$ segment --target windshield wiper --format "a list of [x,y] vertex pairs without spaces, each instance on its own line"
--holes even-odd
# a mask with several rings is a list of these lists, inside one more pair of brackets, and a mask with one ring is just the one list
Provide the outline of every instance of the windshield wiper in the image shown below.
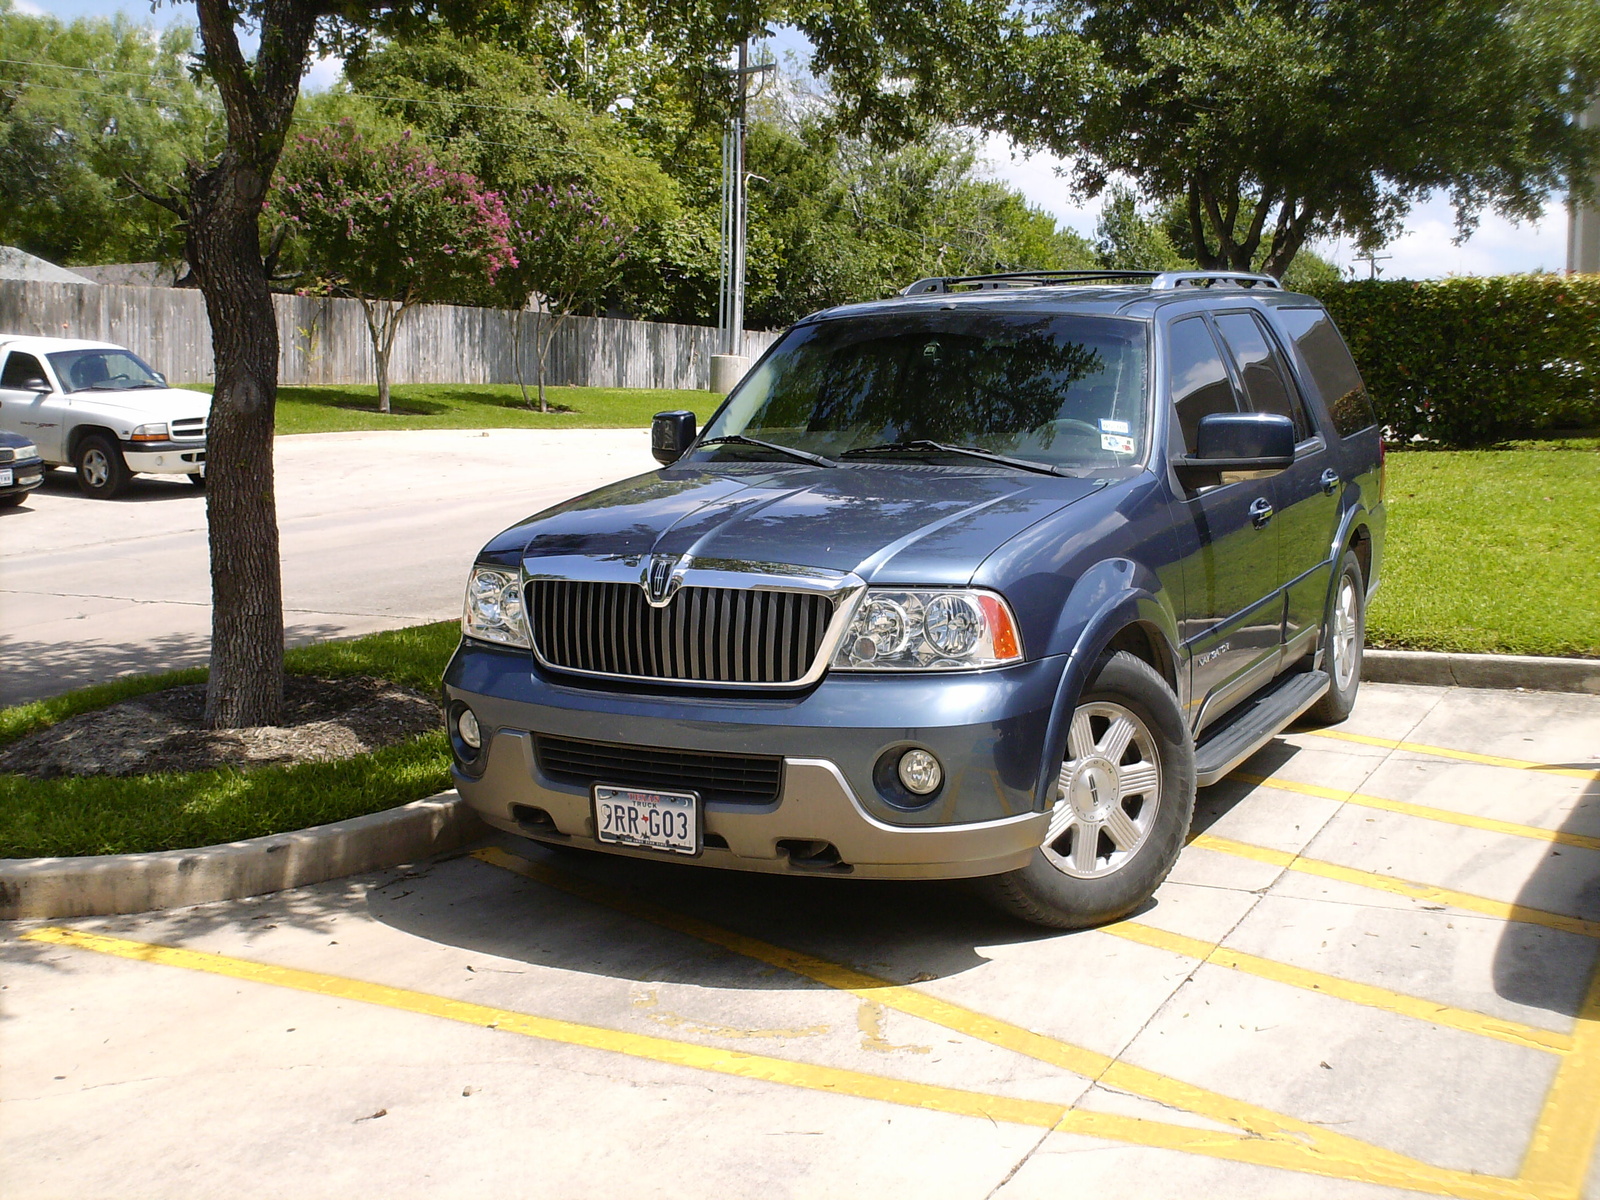
[[696,448],[725,444],[746,445],[760,448],[779,453],[814,465],[832,468],[839,466],[837,462],[827,457],[784,445],[753,438],[740,434],[732,434],[701,440]]
[[918,439],[913,441],[883,443],[852,448],[841,453],[841,458],[858,455],[900,453],[920,453],[939,452],[969,456],[1024,470],[1060,476],[1063,471],[1052,465],[995,453],[978,447],[950,444],[924,439]]

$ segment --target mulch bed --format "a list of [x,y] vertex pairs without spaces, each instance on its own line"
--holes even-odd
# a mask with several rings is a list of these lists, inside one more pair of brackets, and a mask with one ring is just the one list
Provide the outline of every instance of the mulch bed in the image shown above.
[[334,679],[287,675],[283,725],[228,729],[206,729],[203,718],[205,685],[187,685],[149,694],[67,719],[0,749],[0,771],[40,779],[74,776],[126,776],[211,769],[280,766],[350,758],[442,728],[440,704],[425,694],[382,680],[362,677]]

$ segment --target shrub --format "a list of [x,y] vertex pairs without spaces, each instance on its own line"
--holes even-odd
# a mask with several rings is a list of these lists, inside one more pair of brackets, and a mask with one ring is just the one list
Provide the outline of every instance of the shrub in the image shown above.
[[1350,345],[1382,420],[1401,444],[1418,435],[1447,446],[1473,446],[1553,428],[1586,428],[1600,425],[1600,276],[1522,275],[1433,281],[1353,281],[1315,287]]

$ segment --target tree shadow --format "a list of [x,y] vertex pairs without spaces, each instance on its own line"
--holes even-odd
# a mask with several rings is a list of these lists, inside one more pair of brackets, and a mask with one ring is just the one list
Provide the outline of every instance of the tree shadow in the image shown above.
[[[376,387],[370,394],[353,392],[344,388],[309,386],[297,386],[283,398],[291,402],[344,411],[363,412],[378,416],[430,416],[449,415],[456,406],[407,395],[400,391],[391,391],[391,414],[378,413]],[[440,389],[429,389],[437,393]]]

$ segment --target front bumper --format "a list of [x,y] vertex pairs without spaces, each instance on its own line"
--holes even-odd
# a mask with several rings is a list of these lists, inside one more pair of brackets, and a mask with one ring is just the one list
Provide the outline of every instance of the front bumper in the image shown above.
[[45,467],[42,459],[36,458],[0,464],[0,479],[6,472],[10,472],[10,483],[0,484],[0,495],[13,495],[31,491],[41,486]]
[[[470,770],[455,764],[457,789],[488,823],[505,831],[621,854],[757,871],[843,874],[863,878],[959,878],[997,873],[1023,866],[1042,840],[1049,819],[1038,786],[1042,744],[1066,659],[1053,658],[970,675],[882,676],[831,674],[801,696],[647,693],[571,686],[537,667],[529,654],[464,642],[445,673],[446,700],[470,705],[484,731],[487,754]],[[597,843],[589,787],[550,777],[541,770],[535,740],[538,734],[632,746],[782,758],[782,786],[772,804],[702,801],[707,848],[697,858]],[[911,745],[930,749],[945,767],[946,783],[929,803],[913,809],[882,790],[882,756]],[[795,849],[809,843],[833,847],[826,860],[808,860]]]
[[120,444],[124,460],[129,471],[136,473],[161,474],[202,474],[205,468],[206,446],[204,441],[161,442],[157,443],[124,441]]

